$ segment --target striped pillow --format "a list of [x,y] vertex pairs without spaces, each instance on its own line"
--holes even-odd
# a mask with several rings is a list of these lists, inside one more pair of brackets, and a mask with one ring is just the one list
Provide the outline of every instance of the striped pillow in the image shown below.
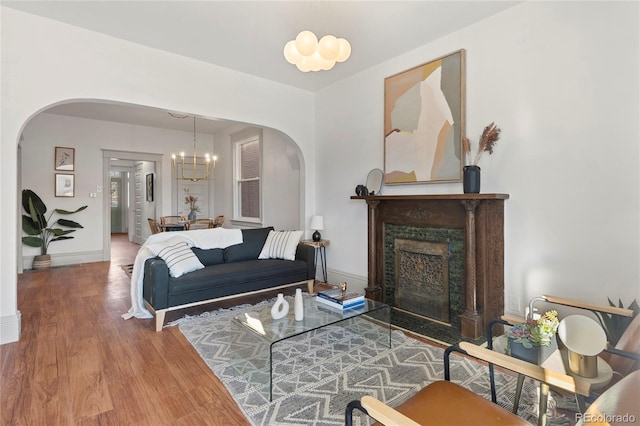
[[185,241],[176,241],[172,239],[162,243],[152,244],[146,246],[154,256],[157,256],[164,260],[168,267],[171,277],[178,278],[184,274],[204,268],[204,266]]
[[302,237],[303,231],[273,231],[272,229],[269,233],[258,259],[266,259],[273,258],[277,259],[294,260],[298,243]]

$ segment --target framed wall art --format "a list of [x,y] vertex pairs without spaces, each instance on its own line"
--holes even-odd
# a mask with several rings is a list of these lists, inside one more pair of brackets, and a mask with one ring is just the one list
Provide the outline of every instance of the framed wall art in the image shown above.
[[384,84],[384,184],[399,184],[457,182],[462,180],[463,153],[461,140],[465,130],[465,50],[459,50],[408,70],[386,78]]
[[146,175],[146,201],[150,202],[154,201],[154,190],[153,175],[154,174],[150,173]]
[[75,171],[75,149],[66,147],[55,147],[55,162],[54,167],[56,171]]
[[75,174],[67,174],[55,173],[55,197],[74,197],[75,193]]

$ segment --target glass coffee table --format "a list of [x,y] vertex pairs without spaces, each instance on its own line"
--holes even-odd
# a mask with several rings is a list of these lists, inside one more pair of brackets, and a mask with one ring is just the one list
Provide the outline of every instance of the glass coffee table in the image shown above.
[[[236,324],[241,324],[246,329],[250,330],[244,344],[235,345],[230,366],[239,373],[245,376],[253,386],[262,391],[271,401],[273,394],[273,379],[274,367],[273,363],[274,345],[279,344],[286,344],[288,339],[318,330],[328,326],[342,323],[346,326],[359,318],[370,320],[378,325],[373,333],[370,327],[363,328],[364,337],[370,338],[391,348],[390,305],[367,299],[363,306],[341,311],[317,303],[314,297],[308,295],[303,298],[304,302],[304,320],[295,322],[292,301],[287,316],[280,319],[274,320],[271,315],[271,305],[260,310],[240,314],[234,318]],[[353,330],[359,330],[354,325]]]

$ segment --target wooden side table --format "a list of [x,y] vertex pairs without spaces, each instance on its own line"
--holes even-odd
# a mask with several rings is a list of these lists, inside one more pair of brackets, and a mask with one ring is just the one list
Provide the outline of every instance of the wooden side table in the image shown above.
[[326,283],[327,281],[326,255],[325,251],[331,240],[322,240],[318,241],[308,240],[301,240],[300,243],[306,245],[311,246],[315,248],[315,263],[317,269],[318,261],[318,255],[320,256],[323,278],[323,282]]

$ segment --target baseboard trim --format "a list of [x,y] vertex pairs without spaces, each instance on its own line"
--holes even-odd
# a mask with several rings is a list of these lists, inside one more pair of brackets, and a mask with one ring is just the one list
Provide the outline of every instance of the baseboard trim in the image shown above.
[[[70,253],[61,253],[51,254],[52,267],[72,265],[86,263],[99,262],[103,261],[103,252],[101,251],[74,252]],[[35,256],[22,256],[24,270],[31,268]]]
[[4,316],[0,317],[0,345],[14,342],[18,341],[20,337],[21,327],[21,315],[20,311],[16,311],[15,315]]
[[[342,282],[347,282],[348,288],[359,293],[364,293],[365,289],[368,285],[367,277],[360,276],[341,271],[331,269],[327,268],[327,279],[329,284],[337,285]],[[322,280],[322,272],[317,270],[317,275],[321,275],[316,277],[317,280]]]

